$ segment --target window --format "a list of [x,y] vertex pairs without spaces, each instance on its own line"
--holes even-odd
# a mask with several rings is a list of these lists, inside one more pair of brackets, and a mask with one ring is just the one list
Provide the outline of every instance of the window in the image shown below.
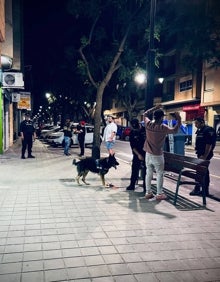
[[214,77],[213,79],[214,75],[212,74],[207,74],[209,75],[205,75],[204,80],[204,90],[206,91],[215,89],[214,88]]
[[179,85],[180,89],[180,93],[181,92],[192,89],[192,79],[182,82],[181,81]]

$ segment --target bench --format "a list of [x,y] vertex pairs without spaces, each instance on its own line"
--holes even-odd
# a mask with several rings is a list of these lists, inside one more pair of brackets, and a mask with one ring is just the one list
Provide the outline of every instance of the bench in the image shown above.
[[209,165],[210,161],[182,155],[166,152],[164,152],[165,166],[165,171],[174,173],[178,175],[177,179],[176,190],[174,200],[174,205],[176,205],[179,189],[180,185],[186,184],[193,185],[194,185],[198,183],[202,186],[202,191],[203,205],[206,205],[205,181],[205,176],[208,170]]

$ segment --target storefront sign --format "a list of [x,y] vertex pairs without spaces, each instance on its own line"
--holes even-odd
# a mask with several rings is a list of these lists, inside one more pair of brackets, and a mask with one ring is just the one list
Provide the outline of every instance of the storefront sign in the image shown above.
[[17,108],[20,109],[25,109],[30,111],[31,109],[31,93],[29,92],[20,92],[20,100],[17,105]]

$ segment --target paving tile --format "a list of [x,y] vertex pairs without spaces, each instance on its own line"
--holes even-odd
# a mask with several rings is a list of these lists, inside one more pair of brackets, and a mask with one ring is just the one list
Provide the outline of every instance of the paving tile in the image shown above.
[[38,260],[40,261],[27,261],[23,262],[22,268],[22,272],[26,272],[41,271],[44,269],[43,264],[43,260]]
[[4,254],[2,259],[2,263],[6,263],[17,262],[21,262],[23,259],[23,253],[11,253],[9,254]]
[[33,233],[34,236],[28,235],[30,236],[24,237],[24,243],[27,244],[41,243],[42,239],[41,240],[41,236],[36,236],[35,237],[35,233]]
[[32,244],[24,244],[24,252],[33,251],[38,251],[42,250],[42,244],[40,243],[36,243]]
[[[68,276],[67,271],[66,269],[60,269],[56,270],[47,270],[45,271],[45,282],[56,281],[63,281],[68,280]],[[43,280],[39,280],[35,282],[44,281],[44,280]],[[30,279],[29,282],[31,281]]]
[[117,251],[114,246],[100,246],[102,247],[98,247],[100,253],[104,255],[105,254],[116,254],[117,252]]
[[112,264],[108,265],[108,269],[109,268],[112,275],[120,275],[131,274],[131,270],[128,267],[126,263],[122,263],[120,264]]
[[108,264],[121,263],[125,261],[123,260],[122,255],[118,254],[105,254],[107,255],[103,255],[103,258],[106,264]]
[[0,268],[0,275],[5,274],[20,273],[21,273],[22,267],[22,262],[17,262],[15,263],[1,263]]
[[131,273],[136,274],[141,273],[152,272],[152,270],[148,264],[144,262],[132,262],[134,263],[130,263],[127,265],[131,272]]
[[74,279],[78,281],[78,279],[89,278],[91,277],[87,267],[77,267],[75,268],[68,268],[67,271],[69,280],[70,279]]
[[81,251],[80,249],[76,249],[72,248],[74,249],[63,249],[62,252],[64,258],[67,257],[78,257],[82,256]]
[[100,277],[111,276],[111,273],[109,269],[106,265],[98,265],[96,266],[88,266],[89,276],[90,277]]
[[22,245],[17,244],[19,245],[6,245],[5,248],[4,252],[5,254],[8,253],[8,254],[10,253],[23,252],[24,247],[23,243]]
[[19,273],[15,274],[6,274],[0,275],[0,281],[3,282],[21,282],[21,274]]
[[84,258],[82,257],[74,257],[70,258],[64,258],[64,263],[67,268],[71,268],[76,267],[86,266],[86,263]]
[[105,264],[105,262],[102,256],[101,255],[97,255],[95,256],[85,256],[84,259],[87,266],[92,266]]
[[60,245],[62,249],[66,249],[71,248],[69,249],[76,248],[79,246],[79,240],[78,242],[76,241],[63,241],[59,243],[61,244]]
[[37,272],[30,272],[22,273],[21,278],[21,282],[37,282],[44,281],[44,276],[43,271],[39,271]]
[[50,242],[46,243],[42,243],[42,248],[44,251],[49,250],[55,250],[60,249],[60,242]]
[[83,256],[95,255],[99,255],[100,254],[99,249],[98,247],[84,247],[86,248],[81,248],[81,252]]
[[35,251],[33,252],[25,252],[23,257],[23,261],[38,260],[42,260],[43,258],[43,252],[41,251]]

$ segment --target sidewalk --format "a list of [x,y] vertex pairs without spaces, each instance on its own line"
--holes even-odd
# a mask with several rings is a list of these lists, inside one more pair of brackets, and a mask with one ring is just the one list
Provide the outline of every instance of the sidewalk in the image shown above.
[[[125,163],[121,162],[117,170],[111,169],[106,179],[113,184],[114,188],[107,189],[100,186],[101,182],[98,175],[89,173],[87,179],[91,186],[78,186],[75,181],[76,171],[72,164],[72,160],[79,152],[78,148],[71,148],[72,157],[63,156],[63,149],[57,148],[49,148],[38,140],[34,144],[33,153],[37,159],[20,159],[20,148],[18,143],[0,158],[1,171],[0,194],[0,282],[38,282],[61,281],[94,282],[130,282],[183,281],[187,282],[198,281],[220,281],[220,203],[208,198],[206,208],[201,206],[202,199],[198,197],[189,197],[187,189],[182,189],[180,195],[189,199],[188,201],[180,199],[180,203],[176,208],[172,203],[172,192],[169,192],[169,200],[159,202],[155,201],[145,201],[140,187],[134,192],[126,192],[125,187],[129,185],[130,165]],[[166,178],[163,186],[173,191],[175,184]],[[91,155],[90,150],[86,148],[86,155]]]

